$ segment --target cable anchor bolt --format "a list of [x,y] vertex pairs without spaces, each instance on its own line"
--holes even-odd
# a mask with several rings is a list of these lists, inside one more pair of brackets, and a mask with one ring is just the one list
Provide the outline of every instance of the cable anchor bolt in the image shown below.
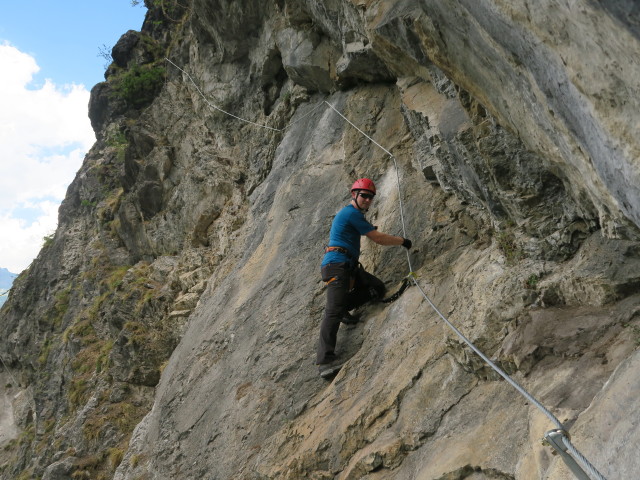
[[572,456],[567,453],[568,448],[563,441],[563,437],[570,441],[570,436],[568,432],[562,429],[554,429],[545,433],[542,443],[545,446],[549,446],[553,449],[552,454],[555,455],[560,455],[563,461],[575,476],[578,480],[591,480],[591,479],[578,464]]
[[551,453],[555,456],[559,454],[558,449],[565,451],[567,450],[562,443],[556,442],[556,439],[560,439],[561,436],[566,436],[570,441],[570,434],[566,430],[560,429],[556,429],[546,432],[542,440],[541,439],[541,444],[546,447],[550,447],[553,449]]

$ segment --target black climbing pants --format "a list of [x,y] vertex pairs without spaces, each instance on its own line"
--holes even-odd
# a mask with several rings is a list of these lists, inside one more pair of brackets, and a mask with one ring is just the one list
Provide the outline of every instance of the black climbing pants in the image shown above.
[[337,340],[337,335],[341,320],[346,313],[370,301],[382,300],[385,292],[385,287],[382,281],[359,266],[352,268],[349,263],[332,263],[321,268],[322,280],[327,283],[326,306],[323,319],[321,324],[316,363],[321,364],[328,363],[335,359],[335,348]]

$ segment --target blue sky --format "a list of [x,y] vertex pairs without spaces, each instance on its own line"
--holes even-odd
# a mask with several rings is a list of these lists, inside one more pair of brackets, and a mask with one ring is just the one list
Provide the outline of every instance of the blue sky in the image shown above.
[[147,10],[142,6],[131,6],[131,0],[0,0],[0,168],[0,266],[17,274],[28,266],[41,249],[43,237],[54,232],[57,221],[57,210],[86,153],[95,140],[87,115],[89,92],[95,84],[104,80],[104,71],[107,60],[99,54],[110,49],[127,30],[140,30]]
[[35,85],[41,85],[45,78],[50,78],[57,84],[75,83],[82,84],[89,90],[98,82],[104,81],[104,71],[105,59],[98,56],[103,44],[110,49],[128,29],[140,30],[146,10],[142,5],[132,6],[129,0],[0,0],[0,42],[7,41],[24,53],[31,55],[36,61],[41,70],[34,78]]

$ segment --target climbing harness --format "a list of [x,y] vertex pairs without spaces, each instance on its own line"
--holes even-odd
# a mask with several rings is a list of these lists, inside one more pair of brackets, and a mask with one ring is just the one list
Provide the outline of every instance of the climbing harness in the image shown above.
[[336,251],[345,255],[351,258],[351,255],[347,249],[342,247],[336,246],[329,246],[325,247],[325,253],[331,252],[332,251]]
[[[572,473],[580,480],[607,480],[604,476],[579,452],[571,442],[568,431],[556,417],[528,392],[487,357],[448,320],[426,294],[419,284],[412,268],[409,250],[406,250],[407,262],[410,272],[404,280],[398,292],[383,300],[384,303],[390,303],[396,300],[412,282],[418,289],[435,312],[455,334],[477,354],[495,371],[501,376],[532,404],[538,408],[557,427],[545,434],[543,443],[553,448],[555,452],[559,454]],[[185,74],[208,105],[212,108],[238,120],[265,129],[281,132],[310,115],[324,103],[328,106],[343,119],[370,141],[386,153],[391,159],[395,166],[400,213],[403,235],[406,239],[406,230],[400,178],[398,165],[395,156],[358,127],[331,104],[325,100],[319,103],[309,112],[282,128],[276,128],[263,125],[242,118],[225,111],[208,101],[205,95],[188,73],[166,57],[166,61]]]

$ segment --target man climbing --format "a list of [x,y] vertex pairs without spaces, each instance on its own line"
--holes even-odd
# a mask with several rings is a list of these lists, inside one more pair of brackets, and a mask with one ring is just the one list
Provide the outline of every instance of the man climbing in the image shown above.
[[364,214],[372,204],[376,191],[373,181],[367,178],[360,178],[351,187],[351,202],[337,213],[332,223],[329,242],[321,266],[322,278],[327,287],[326,307],[321,326],[316,362],[319,366],[319,373],[324,378],[331,376],[339,370],[343,362],[334,354],[340,323],[353,324],[358,323],[358,318],[353,316],[348,312],[368,302],[382,299],[385,292],[384,283],[373,275],[365,271],[358,262],[360,251],[360,237],[364,235],[376,243],[384,246],[400,245],[410,250],[412,244],[410,240],[380,232],[366,220]]

